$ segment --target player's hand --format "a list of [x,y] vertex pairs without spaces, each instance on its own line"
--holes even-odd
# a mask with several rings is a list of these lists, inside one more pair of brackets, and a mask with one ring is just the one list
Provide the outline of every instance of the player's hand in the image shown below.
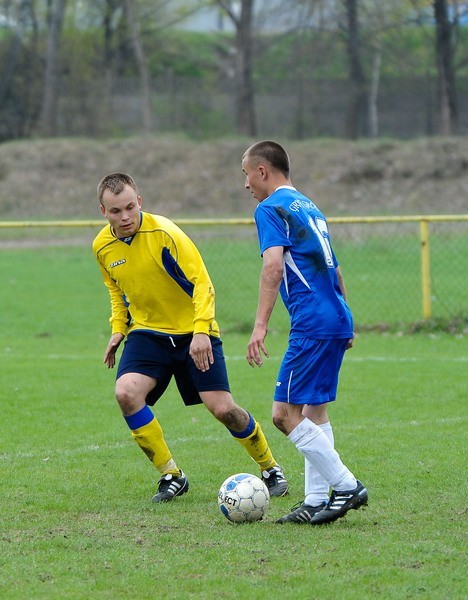
[[249,342],[247,348],[246,358],[251,367],[257,366],[261,367],[263,363],[262,353],[266,358],[270,358],[264,342],[267,334],[267,328],[255,327],[253,331]]
[[106,364],[109,369],[114,367],[116,361],[115,356],[118,348],[125,336],[121,333],[114,333],[111,337],[107,346],[105,353],[103,362]]
[[209,335],[202,333],[198,333],[193,336],[190,346],[189,353],[195,364],[198,369],[204,372],[207,371],[214,362],[214,359],[211,342]]

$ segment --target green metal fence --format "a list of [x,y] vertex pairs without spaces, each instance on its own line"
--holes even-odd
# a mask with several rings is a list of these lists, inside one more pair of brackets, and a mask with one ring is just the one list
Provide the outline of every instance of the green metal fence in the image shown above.
[[[468,318],[468,278],[465,271],[468,266],[468,215],[450,216],[372,217],[328,218],[334,248],[344,274],[349,300],[357,327],[383,326],[413,323],[431,319]],[[202,252],[216,289],[217,316],[223,331],[250,331],[255,315],[261,262],[253,219],[229,219],[225,220],[203,219],[174,219],[193,238]],[[88,244],[105,221],[94,221],[0,222],[0,233],[3,240],[10,237],[10,244],[19,237],[54,240],[63,245],[71,242]],[[288,320],[286,312],[279,302],[271,321],[271,331],[288,329]]]

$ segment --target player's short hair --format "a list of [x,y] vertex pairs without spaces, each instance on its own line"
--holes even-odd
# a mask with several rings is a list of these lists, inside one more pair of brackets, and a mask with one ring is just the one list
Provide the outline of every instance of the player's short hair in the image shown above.
[[114,195],[118,195],[123,192],[126,185],[130,186],[138,195],[138,188],[133,178],[129,175],[125,173],[115,172],[116,173],[111,173],[102,178],[98,185],[97,189],[98,199],[102,205],[103,194],[107,189]]
[[259,161],[263,160],[267,162],[275,169],[281,172],[284,176],[289,177],[290,171],[290,163],[288,154],[281,145],[273,141],[264,140],[256,143],[249,147],[245,153],[244,156],[250,160]]

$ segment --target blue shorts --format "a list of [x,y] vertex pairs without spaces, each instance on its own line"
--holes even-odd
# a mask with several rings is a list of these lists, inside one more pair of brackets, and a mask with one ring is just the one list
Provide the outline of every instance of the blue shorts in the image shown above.
[[289,345],[282,362],[278,376],[274,398],[275,401],[302,405],[306,404],[319,405],[335,400],[338,382],[338,374],[350,339],[325,339],[295,338],[289,340]]
[[211,391],[230,391],[221,339],[210,336],[213,352],[214,362],[207,371],[203,372],[197,368],[189,353],[190,344],[193,338],[192,334],[171,336],[141,329],[130,333],[125,341],[124,348],[117,371],[116,379],[127,373],[140,373],[158,380],[156,385],[146,398],[146,403],[151,406],[160,398],[167,388],[173,375],[185,405],[191,405],[203,403],[198,392]]

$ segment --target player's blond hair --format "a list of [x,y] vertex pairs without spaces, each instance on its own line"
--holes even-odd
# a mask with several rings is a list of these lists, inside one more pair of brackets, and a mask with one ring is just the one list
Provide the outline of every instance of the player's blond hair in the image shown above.
[[125,186],[128,185],[138,194],[138,188],[133,178],[129,174],[119,172],[111,173],[102,178],[98,185],[97,189],[98,199],[102,205],[103,194],[107,189],[114,195],[118,195],[123,192]]

